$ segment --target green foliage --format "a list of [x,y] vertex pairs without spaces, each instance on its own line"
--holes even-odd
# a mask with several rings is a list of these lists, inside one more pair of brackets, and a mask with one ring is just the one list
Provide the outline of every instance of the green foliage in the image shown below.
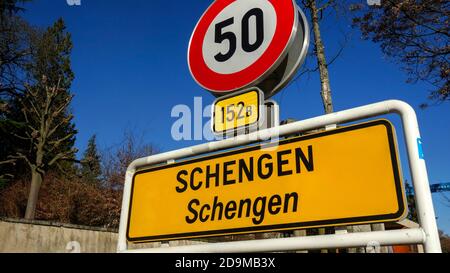
[[0,3],[0,162],[0,176],[11,175],[17,177],[25,173],[25,166],[23,162],[17,162],[13,166],[10,161],[8,164],[1,164],[9,160],[8,156],[16,152],[18,147],[25,147],[23,141],[17,139],[10,133],[23,129],[25,124],[19,117],[19,106],[16,102],[18,97],[24,89],[24,84],[26,77],[25,65],[30,61],[30,49],[31,45],[30,41],[31,27],[16,14],[22,9],[17,5],[25,1],[3,0]]
[[[42,173],[52,169],[64,175],[75,174],[73,163],[67,163],[62,160],[74,160],[76,150],[74,149],[76,130],[72,121],[73,117],[69,107],[73,96],[69,89],[74,76],[70,64],[70,56],[72,45],[70,34],[66,30],[63,19],[59,19],[53,25],[44,30],[26,25],[22,28],[15,29],[13,34],[2,32],[0,35],[6,37],[13,37],[6,42],[0,41],[0,52],[3,60],[11,59],[16,61],[2,62],[0,77],[1,88],[0,97],[1,102],[0,115],[0,148],[1,152],[0,161],[8,161],[12,158],[16,159],[15,166],[7,165],[0,165],[0,174],[11,174],[19,178],[29,173],[29,167],[35,165]],[[14,52],[8,52],[8,48],[15,48]],[[16,22],[23,22],[16,18]],[[10,23],[13,27],[18,25]],[[14,58],[18,53],[20,57]],[[15,47],[10,46],[16,43]]]
[[1,1],[0,2],[0,19],[4,20],[4,17],[8,16],[12,16],[12,15],[24,10],[23,8],[19,6],[19,2],[20,3],[30,2],[32,0],[3,0]]
[[[38,80],[46,78],[46,85],[55,87],[58,86],[61,90],[54,103],[55,106],[65,104],[65,100],[71,100],[73,96],[70,92],[69,89],[74,78],[74,75],[71,69],[70,54],[73,46],[70,33],[67,32],[63,19],[58,19],[53,26],[50,27],[34,42],[33,61],[28,70],[32,75],[34,79]],[[76,132],[75,125],[72,121],[73,117],[68,104],[63,111],[55,117],[55,124],[62,124],[54,134],[53,139],[58,140],[65,139],[68,135],[72,135],[57,145],[55,150],[47,154],[47,158],[53,158],[56,154],[74,149],[75,139]],[[46,86],[42,86],[42,80],[35,84],[34,88],[38,88],[43,93]],[[49,112],[55,113],[57,106]],[[69,119],[69,122],[64,122],[64,119]],[[74,158],[74,153],[69,157]]]
[[[27,123],[26,129],[14,133],[25,138],[29,145],[23,145],[27,150],[18,148],[21,153],[26,155],[30,162],[39,165],[37,152],[40,144],[43,146],[43,172],[55,167],[50,162],[61,154],[61,159],[74,159],[75,155],[74,147],[76,130],[72,121],[73,116],[70,112],[69,105],[73,96],[68,89],[74,77],[70,65],[70,54],[72,47],[70,34],[66,32],[63,20],[59,19],[55,24],[44,31],[36,30],[31,39],[32,47],[31,60],[26,67],[31,79],[22,95],[13,103],[18,105],[15,115],[21,118],[16,121]],[[42,121],[47,126],[41,127]],[[64,172],[68,170],[59,170]]]
[[8,180],[3,177],[0,177],[0,190],[1,190],[6,187],[6,186],[8,182]]
[[15,96],[13,101],[15,106],[15,117],[19,118],[18,122],[23,122],[27,124],[22,130],[12,131],[10,134],[25,145],[18,147],[14,154],[8,158],[27,163],[31,176],[31,183],[25,216],[28,219],[34,219],[40,188],[45,174],[49,171],[56,169],[62,174],[71,173],[73,169],[73,164],[67,164],[66,161],[74,161],[76,150],[74,146],[76,131],[72,121],[73,117],[69,108],[73,97],[69,89],[74,76],[70,66],[70,54],[72,47],[70,34],[66,32],[63,20],[59,19],[55,24],[44,31],[38,29],[31,34],[31,61],[25,67],[29,77],[22,94]]
[[[16,15],[16,13],[23,9],[17,6],[17,2],[23,2],[25,1],[7,0],[2,0],[0,3],[0,100],[3,103],[8,102],[4,100],[5,96],[14,95],[18,88],[23,82],[24,67],[28,59],[30,51],[30,40],[29,42],[31,27],[25,21]],[[0,113],[5,112],[5,105],[0,106]]]
[[41,80],[45,75],[47,84],[51,86],[55,86],[59,83],[59,87],[62,89],[70,89],[71,83],[74,79],[74,75],[71,69],[70,55],[73,45],[72,46],[71,35],[66,30],[65,24],[62,17],[55,22],[53,26],[49,27],[44,31],[38,30],[32,36],[32,61],[28,64],[27,69],[38,88]]
[[406,198],[407,198],[408,211],[408,215],[407,218],[412,221],[417,223],[418,221],[418,219],[416,207],[414,195],[414,190],[412,186],[406,181],[405,187],[407,194]]
[[87,148],[84,153],[82,160],[81,174],[83,181],[94,184],[98,184],[100,182],[101,170],[101,159],[97,148],[96,141],[96,135],[94,135],[89,139]]

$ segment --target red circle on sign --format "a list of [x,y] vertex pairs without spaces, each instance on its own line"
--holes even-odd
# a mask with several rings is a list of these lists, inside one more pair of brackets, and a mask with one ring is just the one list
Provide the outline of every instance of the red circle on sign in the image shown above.
[[269,46],[259,59],[243,70],[230,74],[221,74],[214,71],[209,68],[206,63],[203,56],[203,43],[207,31],[209,27],[214,20],[225,8],[237,0],[216,0],[208,9],[204,14],[198,23],[192,35],[188,52],[188,63],[192,75],[199,85],[206,89],[219,94],[224,94],[257,84],[260,79],[272,68],[277,64],[280,58],[289,46],[295,32],[296,8],[295,3],[291,0],[268,0],[274,8],[277,15],[277,23],[275,33]]

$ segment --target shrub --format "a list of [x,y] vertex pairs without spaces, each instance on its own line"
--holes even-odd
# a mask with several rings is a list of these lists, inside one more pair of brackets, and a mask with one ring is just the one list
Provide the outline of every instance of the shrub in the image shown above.
[[[53,221],[57,222],[100,227],[114,228],[118,228],[119,224],[122,195],[121,191],[101,187],[87,183],[78,178],[62,178],[49,173],[45,178],[40,191],[35,220]],[[29,182],[20,180],[15,182],[0,192],[0,215],[5,217],[14,218],[22,218],[25,212],[29,188]]]

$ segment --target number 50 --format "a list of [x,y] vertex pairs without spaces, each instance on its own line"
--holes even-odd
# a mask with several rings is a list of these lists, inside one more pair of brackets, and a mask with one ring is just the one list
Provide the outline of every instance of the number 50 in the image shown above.
[[[244,51],[250,53],[258,49],[262,44],[264,40],[264,18],[263,11],[259,8],[255,8],[250,10],[243,16],[241,24],[242,41],[241,46]],[[223,41],[228,40],[229,42],[229,50],[225,54],[221,53],[216,54],[214,57],[218,62],[224,62],[228,60],[235,54],[237,47],[237,41],[236,34],[232,32],[223,32],[224,28],[233,24],[234,24],[234,17],[232,17],[215,25],[215,43],[221,44]],[[250,26],[250,18],[254,16],[256,20],[256,40],[252,45],[250,42],[249,32]]]

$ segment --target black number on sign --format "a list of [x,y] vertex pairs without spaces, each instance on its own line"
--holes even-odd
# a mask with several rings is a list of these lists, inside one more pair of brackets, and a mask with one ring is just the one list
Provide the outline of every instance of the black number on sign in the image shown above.
[[233,109],[232,109],[234,106],[234,104],[227,106],[225,110],[225,107],[221,107],[220,111],[221,111],[222,122],[223,124],[227,121],[229,122],[233,122],[235,118],[235,114],[236,115]]
[[234,108],[234,105],[229,105],[229,107],[228,105],[226,109],[227,115],[227,121],[229,122],[233,122],[235,119],[235,111],[231,108]]
[[[264,40],[264,22],[263,11],[258,8],[254,8],[245,14],[242,20],[242,47],[244,51],[248,52],[252,52],[258,49],[262,44]],[[250,36],[249,33],[250,23],[250,19],[253,15],[256,20],[256,41],[251,45],[249,41]]]
[[[254,8],[247,12],[244,16],[241,23],[242,27],[242,47],[244,51],[250,53],[256,51],[262,44],[264,40],[264,18],[263,11],[258,8]],[[220,52],[213,57],[219,62],[225,62],[231,58],[236,51],[237,47],[237,40],[236,35],[232,32],[223,32],[224,28],[233,24],[234,24],[234,19],[233,17],[226,20],[215,25],[215,43],[221,44],[223,41],[228,40],[229,44],[229,48],[228,52],[224,54]],[[254,16],[256,20],[256,41],[252,44],[250,44],[250,35],[249,31],[250,27],[250,18]]]
[[225,111],[224,107],[221,107],[221,110],[220,108],[222,115],[221,114],[222,119],[222,124],[226,123],[225,122]]
[[224,54],[220,53],[219,52],[216,56],[215,54],[215,59],[219,62],[224,62],[230,59],[234,54],[236,50],[236,37],[234,33],[230,32],[228,32],[222,33],[223,28],[233,24],[234,22],[234,18],[231,18],[217,24],[215,27],[215,43],[221,43],[225,40],[229,40],[229,48],[228,52]]
[[245,107],[245,104],[242,102],[240,102],[236,105],[239,107],[240,105],[240,109],[238,115],[237,119],[238,118],[239,119],[243,119],[246,117],[243,115],[242,114]]

